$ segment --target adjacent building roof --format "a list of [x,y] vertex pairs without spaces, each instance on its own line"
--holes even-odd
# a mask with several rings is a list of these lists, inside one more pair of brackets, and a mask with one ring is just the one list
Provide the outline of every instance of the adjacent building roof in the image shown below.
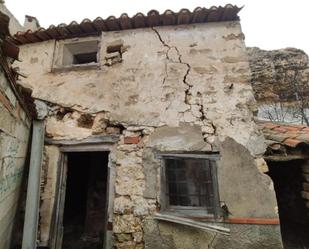
[[[19,49],[15,44],[11,43],[10,39],[9,26],[9,22],[10,18],[6,15],[0,11],[0,67],[3,71],[5,76],[6,76],[9,83],[19,102],[29,116],[32,117],[36,116],[36,111],[33,98],[31,97],[32,91],[17,84],[18,74],[13,70],[10,60],[6,57],[10,57],[14,59],[18,59]],[[10,108],[10,105],[6,105],[7,108]]]
[[16,44],[23,44],[39,42],[54,39],[63,39],[75,37],[80,37],[84,36],[97,35],[101,32],[142,28],[158,26],[179,25],[183,24],[204,23],[210,22],[233,21],[239,20],[238,12],[242,9],[229,3],[225,6],[207,8],[200,8],[202,7],[195,8],[193,12],[191,12],[187,9],[182,9],[176,13],[170,10],[166,10],[162,15],[156,10],[151,10],[145,15],[141,13],[138,13],[132,17],[130,17],[125,13],[118,18],[111,16],[106,19],[99,17],[92,21],[88,19],[84,19],[80,24],[74,21],[69,24],[61,24],[57,26],[51,26],[47,29],[41,28],[39,30],[33,31],[29,30],[25,32],[20,32],[15,35],[14,38]]
[[263,132],[266,139],[268,145],[274,148],[279,144],[282,145],[292,148],[295,148],[300,145],[309,145],[309,126],[289,124],[281,124],[277,123],[267,122],[258,121],[258,124],[261,128]]
[[10,18],[6,15],[0,11],[0,37],[2,40],[0,43],[1,54],[2,53],[6,56],[8,56],[15,59],[18,59],[19,48],[9,40],[10,35],[9,28],[9,24]]
[[1,11],[0,13],[0,34],[4,36],[10,35],[9,34],[9,17],[3,13]]

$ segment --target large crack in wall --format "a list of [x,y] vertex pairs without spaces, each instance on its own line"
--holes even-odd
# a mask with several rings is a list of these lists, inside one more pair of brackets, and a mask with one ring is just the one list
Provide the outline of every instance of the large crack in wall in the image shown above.
[[[198,92],[196,96],[198,100],[194,104],[189,100],[192,99],[192,91],[193,84],[188,81],[188,77],[191,71],[191,65],[187,62],[183,61],[182,56],[179,49],[175,46],[168,44],[162,37],[158,30],[153,27],[151,28],[155,33],[157,37],[164,47],[168,48],[165,53],[166,57],[165,68],[165,72],[166,76],[163,79],[163,86],[168,76],[167,64],[170,62],[173,63],[179,63],[186,66],[187,68],[184,74],[182,79],[182,83],[186,86],[184,103],[189,106],[189,110],[195,118],[203,123],[202,128],[204,137],[204,141],[207,142],[207,136],[210,134],[216,134],[216,128],[213,123],[206,120],[206,115],[204,112],[203,100],[202,93]],[[173,50],[176,52],[177,60],[174,60],[170,54]],[[197,106],[197,110],[199,114],[193,111],[193,106]],[[210,129],[212,131],[209,133]]]

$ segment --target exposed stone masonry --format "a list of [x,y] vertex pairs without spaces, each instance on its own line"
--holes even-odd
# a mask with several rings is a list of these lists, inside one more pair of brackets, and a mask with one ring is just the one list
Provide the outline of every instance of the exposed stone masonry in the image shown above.
[[[116,249],[133,248],[144,248],[143,229],[142,223],[144,218],[152,213],[156,210],[156,199],[145,199],[143,195],[145,188],[145,178],[142,160],[144,145],[151,131],[152,130],[133,127],[128,127],[124,132],[117,147],[117,151],[115,156],[116,174],[115,190],[114,209],[114,221],[113,228],[116,244],[115,242]],[[133,140],[134,137],[142,138],[139,140]],[[131,138],[130,140],[125,138]]]
[[[142,225],[144,218],[154,213],[158,209],[157,205],[158,201],[154,198],[144,198],[143,194],[145,190],[145,178],[142,160],[143,150],[150,134],[154,131],[154,127],[145,127],[114,125],[110,125],[109,114],[105,112],[94,114],[83,113],[69,108],[66,108],[49,103],[48,111],[49,121],[47,127],[47,136],[51,138],[66,139],[69,137],[76,137],[78,133],[80,137],[92,135],[121,135],[115,153],[111,157],[111,164],[116,168],[116,174],[114,208],[113,229],[114,234],[115,246],[118,249],[144,248],[143,229]],[[42,197],[41,216],[48,216],[51,211],[48,203],[50,203],[50,196],[53,182],[47,179],[48,175],[50,178],[53,172],[48,173],[47,167],[49,158],[45,156],[44,165],[42,175]],[[46,218],[40,221],[42,235],[39,235],[42,240],[46,242],[46,236],[49,232],[49,228],[46,225]],[[45,154],[54,155],[53,148],[48,146],[45,148]]]

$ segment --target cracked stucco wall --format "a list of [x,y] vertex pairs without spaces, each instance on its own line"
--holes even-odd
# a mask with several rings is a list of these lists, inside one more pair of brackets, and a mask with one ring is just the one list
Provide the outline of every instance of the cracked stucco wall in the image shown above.
[[20,192],[28,145],[30,128],[30,121],[19,104],[1,67],[0,68],[0,249],[9,249],[11,237],[16,215]]
[[[21,46],[20,55],[22,62],[17,65],[29,76],[20,83],[33,87],[33,96],[47,103],[49,112],[47,120],[46,136],[53,139],[81,139],[98,135],[119,135],[120,139],[110,154],[110,167],[115,171],[115,180],[112,184],[115,196],[108,219],[113,225],[114,244],[117,249],[144,248],[158,248],[149,234],[152,228],[147,222],[160,207],[160,160],[155,158],[156,151],[219,151],[222,156],[218,164],[218,176],[220,197],[229,207],[234,218],[262,218],[277,219],[275,195],[271,180],[260,170],[265,166],[261,156],[265,149],[264,139],[253,120],[255,102],[250,82],[250,71],[242,32],[238,22],[214,23],[152,28],[103,33],[101,37],[99,57],[100,68],[94,67],[54,70],[53,65],[61,56],[59,48],[63,42],[49,41]],[[169,237],[171,248],[185,248],[186,243],[193,243],[200,231],[183,229],[185,236],[177,230],[164,229],[164,224],[159,223],[154,229],[163,236]],[[266,230],[271,234],[270,248],[281,248],[280,230],[278,225],[269,226],[265,225],[245,229],[254,239],[257,244],[262,243],[263,237],[256,236]],[[125,48],[119,61],[111,64],[106,63],[108,45],[120,40]],[[197,244],[196,248],[208,248],[206,240],[214,245],[219,241],[226,243],[230,239],[209,234]],[[239,240],[233,248],[251,248],[246,240]],[[185,237],[189,240],[182,245],[176,241]],[[70,40],[75,42],[84,41],[90,38],[77,38]],[[239,229],[234,228],[231,237],[236,236]],[[224,248],[217,245],[212,248]],[[42,237],[49,238],[45,233]]]
[[[56,41],[50,41],[22,46],[20,56],[24,62],[17,64],[28,77],[22,81],[34,88],[34,97],[87,113],[109,112],[111,120],[123,123],[156,127],[164,125],[177,126],[181,122],[188,122],[200,125],[206,130],[215,128],[220,138],[227,136],[233,137],[243,145],[250,148],[254,154],[261,154],[265,147],[258,147],[251,145],[260,136],[252,119],[252,110],[256,107],[251,87],[248,83],[250,78],[250,74],[247,56],[243,41],[239,35],[241,31],[238,22],[219,23],[150,29],[102,33],[100,48],[100,60],[101,66],[105,62],[107,44],[119,39],[123,40],[127,50],[122,56],[122,62],[111,67],[102,66],[100,70],[95,69],[52,72],[53,58],[59,56],[54,49]],[[88,38],[79,38],[80,42]],[[207,139],[213,142],[214,137]]]

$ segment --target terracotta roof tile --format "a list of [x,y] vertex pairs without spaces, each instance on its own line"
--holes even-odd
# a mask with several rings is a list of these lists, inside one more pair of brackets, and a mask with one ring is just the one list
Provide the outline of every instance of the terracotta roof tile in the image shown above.
[[277,124],[269,123],[265,123],[264,125],[263,123],[263,128],[270,129],[272,129],[279,126]]
[[280,134],[279,135],[277,134],[269,134],[264,136],[269,140],[275,141],[279,143],[283,142],[285,139],[289,138],[289,136]]
[[290,137],[291,138],[297,137],[298,135],[302,134],[302,130],[296,130],[292,131],[288,131],[284,134]]
[[301,130],[307,127],[307,126],[299,124],[290,124],[292,125],[286,124],[287,125],[290,127],[294,127],[298,129],[299,130]]
[[272,144],[274,143],[271,144],[268,146],[272,148],[270,149],[276,150],[280,150],[282,146],[280,146],[282,145],[278,143]]
[[283,133],[287,132],[287,128],[286,130],[285,127],[279,126],[280,127],[276,127],[273,129],[271,130],[278,132],[279,133]]
[[287,145],[291,147],[295,147],[301,143],[302,143],[302,141],[295,139],[289,138],[285,140],[284,139],[283,144]]
[[61,24],[57,26],[52,25],[46,29],[42,28],[33,32],[29,30],[25,32],[18,32],[15,36],[15,44],[23,44],[39,42],[54,39],[62,39],[85,36],[97,35],[101,32],[124,30],[160,26],[175,25],[212,22],[233,21],[238,21],[239,19],[238,12],[242,9],[234,5],[228,4],[223,7],[222,6],[216,7],[214,6],[208,9],[199,7],[195,8],[193,12],[187,9],[182,9],[178,12],[174,12],[170,10],[167,10],[162,14],[155,10],[151,10],[145,15],[142,13],[138,13],[132,17],[130,17],[125,13],[118,18],[114,16],[110,16],[106,19],[101,18],[99,17],[92,21],[88,19],[84,19],[80,24],[74,21],[69,24]]
[[289,131],[293,131],[291,132],[295,131],[296,132],[300,130],[300,128],[298,127],[288,126],[283,127],[289,132]]
[[[14,70],[11,63],[11,60],[8,60],[8,56],[15,59],[18,59],[19,52],[19,48],[14,44],[12,42],[9,31],[9,17],[4,14],[0,10],[0,38],[3,40],[0,49],[2,53],[0,53],[0,67],[8,81],[10,88],[14,93],[19,103],[16,108],[16,114],[19,115],[20,107],[24,108],[24,111],[31,117],[36,117],[36,111],[35,106],[33,102],[33,98],[31,96],[32,91],[26,88],[24,88],[17,84],[16,82],[18,78],[18,74]],[[9,102],[6,97],[2,93],[0,97],[4,105],[11,111],[11,107]]]
[[267,144],[270,146],[277,144],[281,144],[290,147],[295,147],[301,144],[308,144],[309,146],[309,127],[304,125],[286,124],[273,123],[271,122],[258,121],[258,124],[261,128],[267,141]]
[[297,136],[296,139],[303,141],[309,141],[309,130],[307,133],[303,134]]

